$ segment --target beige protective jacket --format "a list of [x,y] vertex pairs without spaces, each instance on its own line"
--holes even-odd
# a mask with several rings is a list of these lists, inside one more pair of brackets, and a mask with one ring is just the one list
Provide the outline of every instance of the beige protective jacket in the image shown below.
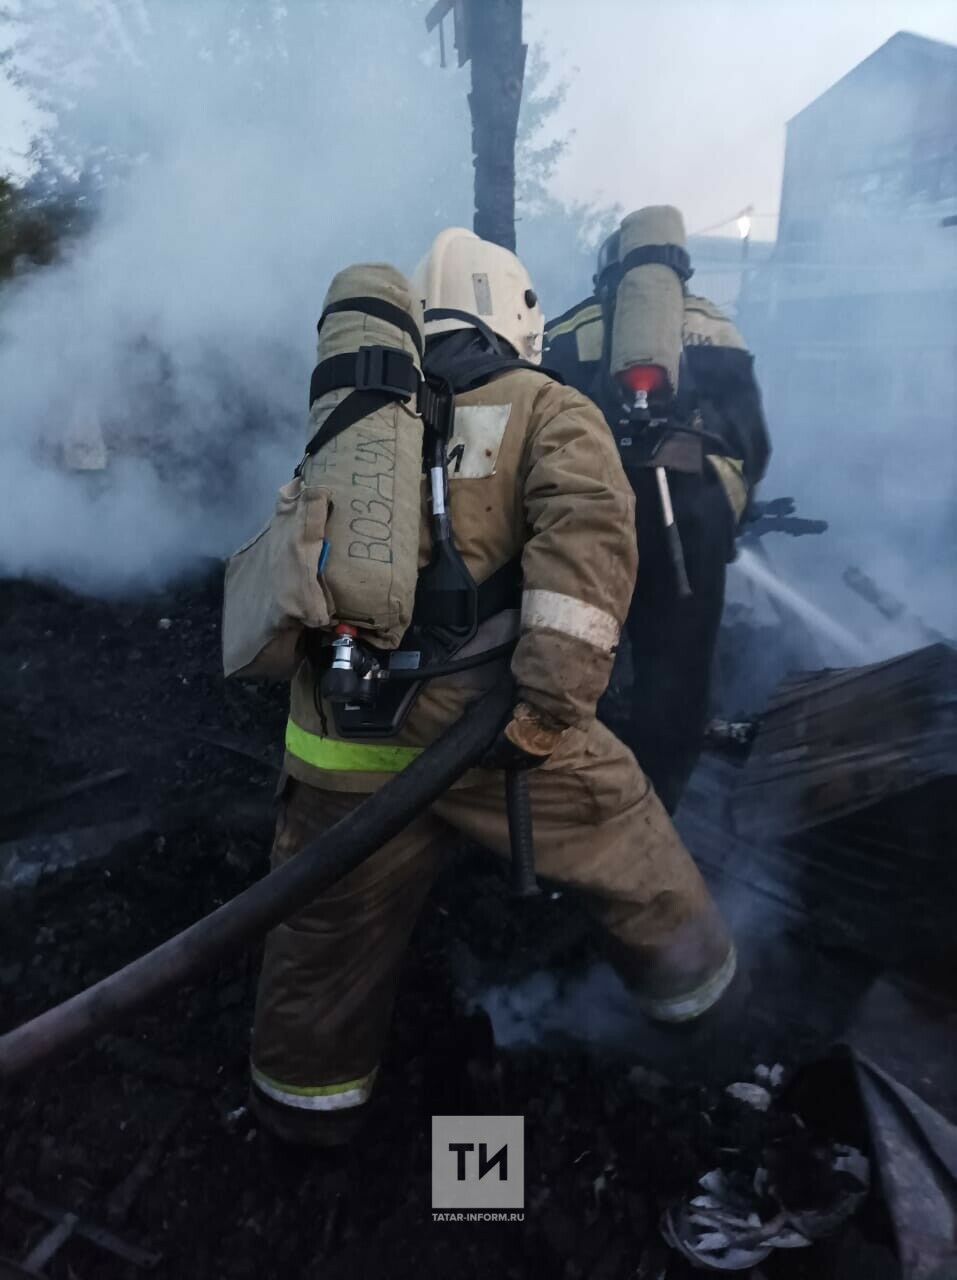
[[[456,544],[477,584],[520,554],[523,574],[521,634],[511,662],[519,697],[563,726],[582,726],[593,718],[597,701],[608,684],[621,628],[631,600],[637,569],[633,491],[623,471],[615,442],[599,410],[582,394],[532,370],[515,370],[456,398],[455,426],[449,448],[450,510]],[[373,791],[452,723],[475,697],[501,674],[500,664],[428,683],[398,737],[377,743],[337,742],[330,708],[316,708],[312,667],[305,661],[293,681],[285,769],[298,780],[331,790]],[[428,512],[423,486],[421,564],[429,559]]]

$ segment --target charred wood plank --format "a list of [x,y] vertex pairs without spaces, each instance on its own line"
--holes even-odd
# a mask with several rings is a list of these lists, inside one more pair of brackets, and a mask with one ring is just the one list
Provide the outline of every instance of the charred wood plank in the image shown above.
[[[73,1234],[81,1236],[99,1248],[139,1268],[152,1269],[160,1262],[162,1255],[132,1245],[105,1229],[81,1217],[76,1219],[72,1229]],[[7,1189],[4,1195],[8,1201],[24,1211],[33,1213],[57,1225],[66,1218],[74,1216],[56,1206],[36,1198],[27,1188],[15,1186]]]
[[4,823],[51,807],[65,800],[94,789],[108,785],[115,781],[129,776],[129,770],[125,768],[117,768],[37,793],[13,808],[0,813],[0,823]]
[[152,824],[147,817],[141,815],[134,818],[68,831],[10,841],[0,845],[0,890],[24,890],[32,888],[44,877],[82,864],[106,859],[123,844],[147,834]]
[[70,1213],[64,1213],[60,1221],[53,1226],[31,1250],[21,1265],[26,1271],[37,1274],[50,1262],[62,1246],[73,1234],[79,1222],[77,1215]]
[[128,1214],[133,1204],[143,1189],[155,1174],[170,1139],[183,1120],[189,1105],[188,1099],[176,1107],[161,1126],[156,1136],[130,1171],[111,1193],[107,1202],[107,1216],[115,1222],[121,1222]]
[[957,774],[957,653],[948,645],[938,644],[867,667],[802,676],[783,683],[763,717],[749,761],[740,779],[732,807],[737,830],[751,838],[790,835],[868,808],[886,798],[907,792],[935,779]]
[[957,898],[957,864],[951,855],[957,836],[949,795],[950,779],[942,778],[806,832],[784,837],[747,838],[729,827],[721,789],[733,787],[733,770],[722,758],[705,757],[693,777],[677,820],[678,829],[705,875],[724,901],[753,900],[754,910],[746,910],[750,930],[774,933],[786,928],[789,936],[815,945],[849,949],[882,966],[892,961],[927,968],[923,958],[940,952],[940,942],[952,927],[952,904]]
[[46,1280],[41,1274],[33,1270],[27,1270],[24,1266],[4,1257],[0,1257],[0,1280]]

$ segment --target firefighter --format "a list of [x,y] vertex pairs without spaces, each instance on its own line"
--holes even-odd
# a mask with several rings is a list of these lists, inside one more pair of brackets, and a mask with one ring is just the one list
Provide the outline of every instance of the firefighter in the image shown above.
[[[599,254],[594,294],[545,326],[546,365],[597,403],[618,438],[627,475],[636,494],[637,536],[641,560],[636,589],[626,622],[631,658],[631,696],[623,723],[609,699],[602,708],[634,753],[669,813],[674,814],[700,752],[708,717],[712,664],[724,602],[726,566],[735,554],[735,533],[753,490],[765,472],[770,455],[770,444],[752,357],[736,327],[711,301],[687,291],[690,264],[681,244],[653,259],[658,271],[666,259],[679,274],[683,291],[683,327],[679,318],[680,356],[677,391],[655,429],[637,430],[624,413],[621,385],[609,369],[617,292],[621,279],[620,230],[606,240]],[[663,511],[659,467],[663,469],[691,594],[679,591]]]
[[[543,316],[526,270],[513,254],[462,229],[441,232],[412,280],[425,305],[426,371],[445,378],[456,392],[453,434],[449,444],[449,503],[455,542],[478,588],[482,624],[474,641],[492,645],[511,619],[518,640],[510,660],[517,691],[514,714],[486,766],[472,771],[364,864],[268,936],[258,995],[252,1049],[252,1104],[264,1127],[286,1141],[329,1146],[348,1140],[365,1116],[389,1025],[400,962],[445,847],[463,836],[504,857],[509,845],[502,763],[528,765],[538,873],[582,892],[609,936],[612,956],[647,1016],[665,1023],[697,1019],[718,1002],[735,973],[735,949],[699,872],[629,750],[595,719],[595,707],[609,677],[635,577],[634,500],[610,432],[589,400],[540,371]],[[337,735],[332,709],[317,692],[315,666],[306,660],[293,680],[273,866],[280,866],[405,766],[504,672],[503,660],[427,683],[398,735],[383,741],[348,741]],[[421,565],[429,559],[427,508],[423,499]]]

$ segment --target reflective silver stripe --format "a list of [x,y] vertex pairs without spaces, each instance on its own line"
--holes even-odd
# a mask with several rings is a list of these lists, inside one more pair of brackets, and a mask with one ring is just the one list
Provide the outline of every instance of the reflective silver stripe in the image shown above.
[[532,589],[524,592],[522,602],[522,629],[545,628],[561,632],[610,653],[619,641],[620,625],[613,616],[598,608],[570,596],[546,590]]
[[446,514],[445,495],[445,470],[441,467],[431,467],[430,472],[432,515],[439,515]]
[[666,471],[663,467],[656,467],[655,471],[661,504],[664,524],[667,528],[675,523],[669,484]]
[[664,999],[653,999],[638,995],[640,1005],[650,1018],[664,1022],[675,1023],[689,1021],[706,1012],[721,998],[735,975],[737,964],[735,948],[732,944],[725,960],[719,970],[709,979],[693,991],[683,996]]
[[252,1065],[251,1075],[256,1088],[269,1097],[284,1105],[310,1111],[329,1111],[346,1109],[362,1105],[371,1095],[378,1068],[363,1077],[338,1084],[307,1087],[283,1085],[267,1076]]

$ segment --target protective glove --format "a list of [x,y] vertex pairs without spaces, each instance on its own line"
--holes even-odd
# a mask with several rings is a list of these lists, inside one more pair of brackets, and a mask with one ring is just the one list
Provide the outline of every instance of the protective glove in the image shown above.
[[541,765],[556,749],[569,730],[522,701],[515,706],[512,717],[481,761],[481,767],[499,769],[530,769]]

